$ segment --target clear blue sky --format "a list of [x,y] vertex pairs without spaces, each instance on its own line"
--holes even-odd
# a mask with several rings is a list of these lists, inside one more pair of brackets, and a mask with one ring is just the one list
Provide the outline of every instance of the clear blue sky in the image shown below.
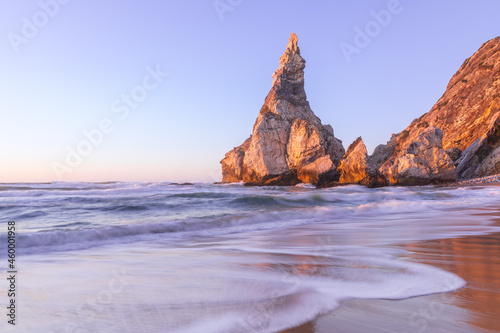
[[[220,160],[226,152],[247,139],[272,82],[272,74],[292,32],[298,35],[302,55],[306,60],[306,90],[311,107],[324,123],[330,123],[346,148],[358,135],[363,137],[369,151],[406,127],[413,119],[428,111],[443,93],[449,80],[466,58],[470,56],[486,41],[500,35],[499,21],[500,1],[425,0],[401,0],[398,7],[391,1],[369,1],[219,0],[215,9],[214,0],[152,1],[126,0],[69,0],[15,1],[1,0],[0,5],[0,113],[0,182],[61,180],[70,181],[136,180],[141,181],[211,181],[220,179]],[[355,46],[355,28],[369,31],[372,36],[368,45],[361,45],[348,62],[340,47],[344,43]],[[379,12],[391,6],[398,9],[381,23],[376,23],[372,11]],[[89,143],[83,131],[93,133],[93,143]],[[71,156],[79,150],[87,156]],[[91,131],[98,127],[103,136]],[[127,94],[136,96],[127,102]]]

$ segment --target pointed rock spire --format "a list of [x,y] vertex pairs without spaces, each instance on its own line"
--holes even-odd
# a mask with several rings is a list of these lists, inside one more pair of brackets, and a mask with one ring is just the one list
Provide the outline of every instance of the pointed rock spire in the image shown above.
[[308,105],[307,98],[304,87],[304,71],[306,62],[304,58],[302,58],[298,44],[298,38],[293,32],[290,37],[285,51],[279,61],[279,67],[273,74],[273,86],[266,100],[275,99],[283,99],[297,105]]
[[323,125],[318,117],[312,111],[307,100],[304,88],[304,76],[305,60],[301,57],[296,35],[292,33],[285,51],[280,59],[279,68],[273,73],[273,85],[255,122],[251,136],[241,145],[226,154],[225,158],[221,161],[223,173],[223,182],[243,181],[249,184],[260,185],[293,185],[299,182],[307,182],[315,184],[325,178],[335,177],[337,165],[345,151],[340,140],[334,137],[333,128],[328,125]]
[[292,33],[289,40],[285,52],[281,57],[279,63],[281,68],[287,67],[285,68],[293,69],[299,65],[300,69],[298,69],[303,71],[305,67],[305,60],[301,57],[300,52],[298,45],[298,39],[296,34]]

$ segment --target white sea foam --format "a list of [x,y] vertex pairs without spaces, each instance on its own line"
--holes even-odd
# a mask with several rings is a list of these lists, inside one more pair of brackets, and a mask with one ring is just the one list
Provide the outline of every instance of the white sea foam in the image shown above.
[[[248,249],[226,246],[229,241],[212,244],[185,244],[181,247],[171,245],[167,242],[153,243],[147,242],[55,254],[49,258],[44,255],[32,255],[27,259],[23,272],[23,293],[20,300],[24,306],[22,328],[24,332],[56,331],[63,326],[58,318],[63,318],[83,331],[90,331],[97,326],[101,332],[145,331],[150,332],[199,332],[202,327],[204,332],[275,332],[311,319],[336,308],[345,300],[352,298],[375,299],[398,299],[454,290],[463,286],[465,282],[455,275],[430,266],[397,260],[389,250],[381,248],[351,247],[347,251],[341,247],[324,248],[321,255],[312,255],[310,245],[304,249],[288,246],[271,250],[266,247]],[[269,246],[269,240],[257,239],[252,243]],[[44,289],[52,296],[45,297]]]
[[[22,332],[67,332],[66,322],[75,323],[73,330],[108,332],[276,332],[337,308],[345,299],[398,299],[454,290],[465,284],[460,277],[437,268],[397,259],[405,251],[392,245],[425,240],[500,232],[488,216],[476,214],[498,204],[500,187],[489,186],[469,188],[395,187],[372,189],[356,186],[317,190],[307,187],[246,187],[238,185],[217,186],[206,184],[183,186],[166,183],[55,183],[51,184],[4,184],[0,192],[0,221],[16,220],[18,227],[18,252],[22,259],[23,292],[19,295],[23,306]],[[116,272],[125,272],[126,288],[117,288]],[[0,269],[5,269],[5,253],[0,252]],[[6,235],[1,233],[0,243],[6,243]],[[5,290],[4,281],[0,281],[0,290]],[[82,306],[92,304],[85,312]]]

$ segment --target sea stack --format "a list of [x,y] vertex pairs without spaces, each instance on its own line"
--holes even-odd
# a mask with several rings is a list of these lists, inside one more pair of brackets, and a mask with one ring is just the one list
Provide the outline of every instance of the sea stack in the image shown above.
[[345,151],[340,140],[334,137],[333,128],[329,125],[323,125],[320,119],[311,110],[304,88],[304,71],[306,61],[302,58],[297,42],[297,36],[292,33],[285,51],[279,62],[279,68],[274,72],[272,87],[266,98],[254,125],[251,136],[239,146],[228,152],[221,162],[222,166],[223,182],[236,182],[243,181],[250,185],[294,185],[301,182],[315,184],[326,179],[338,179],[337,167]]

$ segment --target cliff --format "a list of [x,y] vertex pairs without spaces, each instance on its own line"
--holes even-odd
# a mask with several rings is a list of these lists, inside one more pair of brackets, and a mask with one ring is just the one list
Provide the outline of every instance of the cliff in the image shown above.
[[[449,181],[453,179],[452,162],[456,168],[456,176],[461,179],[486,176],[500,173],[499,125],[500,101],[500,36],[483,44],[475,54],[466,60],[449,82],[445,92],[429,112],[416,119],[403,131],[393,136],[389,142],[376,148],[371,159],[389,179],[391,183],[399,183],[398,176],[395,166],[402,157],[408,154],[408,148],[421,137],[423,133],[434,127],[443,132],[437,136],[442,136],[442,145],[435,142],[435,146],[440,152],[432,158],[437,159],[434,163],[438,169],[437,161],[441,163],[444,169],[434,173],[434,178],[425,176],[420,183]],[[448,157],[442,154],[441,148],[446,150]]]

